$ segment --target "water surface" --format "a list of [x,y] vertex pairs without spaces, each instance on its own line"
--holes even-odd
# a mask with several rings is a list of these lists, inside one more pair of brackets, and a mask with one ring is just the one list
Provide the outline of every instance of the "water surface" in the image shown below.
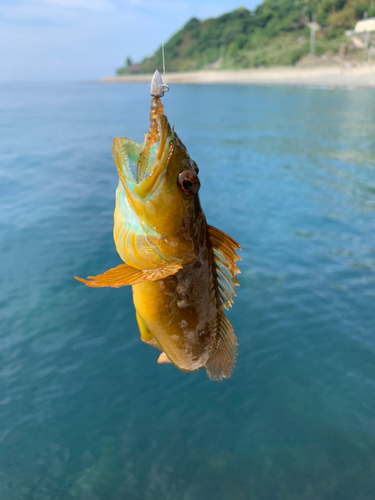
[[141,141],[148,127],[148,88],[144,86],[52,85],[0,85],[0,496],[1,500],[370,500],[375,496],[375,92],[232,86],[174,86],[164,101],[166,113],[201,170],[201,201],[209,223],[225,231],[241,243],[243,249],[238,297],[229,315],[239,340],[239,359],[232,378],[222,383],[210,382],[203,371],[187,375],[170,366],[155,364],[159,352],[140,342],[129,288],[91,290],[72,278],[100,273],[120,263],[112,238],[114,196],[118,178],[111,156],[112,137],[125,136]]

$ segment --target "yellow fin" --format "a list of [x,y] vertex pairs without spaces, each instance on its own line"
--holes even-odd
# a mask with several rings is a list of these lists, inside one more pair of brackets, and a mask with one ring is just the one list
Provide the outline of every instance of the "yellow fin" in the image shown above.
[[163,351],[159,356],[157,362],[159,364],[172,363],[170,359],[168,357]]
[[236,254],[236,251],[241,249],[238,243],[229,236],[216,228],[208,225],[208,228],[210,239],[213,249],[215,262],[216,276],[218,291],[221,303],[224,308],[227,309],[232,306],[234,296],[236,296],[235,290],[235,286],[239,286],[236,276],[240,271],[236,264],[237,261],[242,259]]
[[211,356],[206,366],[207,375],[211,380],[220,381],[231,376],[231,374],[236,363],[236,359],[238,354],[237,345],[237,339],[232,326],[228,319],[225,315],[223,311],[221,311],[219,316],[218,329],[218,338],[214,353]]
[[173,264],[157,269],[145,270],[140,270],[132,267],[126,264],[121,264],[115,268],[111,269],[104,273],[95,277],[89,276],[87,280],[76,277],[74,278],[90,287],[108,287],[119,288],[128,285],[134,285],[141,282],[161,280],[168,276],[172,275],[179,271],[182,267],[181,265]]
[[240,250],[239,244],[229,236],[216,228],[208,226],[209,235],[214,255],[214,260],[216,279],[216,287],[220,302],[221,308],[218,315],[217,332],[217,339],[215,348],[210,357],[206,366],[206,370],[210,379],[219,381],[225,378],[229,378],[235,365],[238,352],[237,349],[237,339],[232,326],[228,319],[224,313],[223,308],[227,309],[232,306],[233,298],[236,295],[234,287],[239,285],[236,276],[240,271],[235,263],[241,258],[236,254],[236,250]]
[[[241,248],[239,244],[232,238],[228,235],[220,230],[212,226],[208,225],[208,230],[210,234],[210,237],[214,237],[216,239],[224,245],[228,247],[234,251],[237,250],[241,250]],[[237,260],[241,260],[237,255]]]

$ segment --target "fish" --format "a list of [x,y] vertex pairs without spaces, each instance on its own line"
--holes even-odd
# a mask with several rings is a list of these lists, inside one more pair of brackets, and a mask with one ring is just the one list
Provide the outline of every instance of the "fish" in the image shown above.
[[161,351],[157,363],[171,363],[182,371],[191,372],[204,368],[209,378],[217,382],[231,376],[238,354],[237,339],[232,326],[225,313],[232,305],[236,295],[235,287],[239,285],[236,275],[241,273],[236,263],[241,260],[237,253],[241,247],[234,239],[215,227],[208,225],[199,200],[199,169],[165,115],[161,99],[168,88],[163,82],[160,73],[156,70],[151,83],[150,126],[143,145],[122,137],[114,138],[112,151],[119,178],[116,194],[113,235],[117,251],[123,263],[97,276],[90,276],[86,279],[74,277],[90,287],[111,287],[116,288],[131,285],[133,294],[133,299],[141,340]]

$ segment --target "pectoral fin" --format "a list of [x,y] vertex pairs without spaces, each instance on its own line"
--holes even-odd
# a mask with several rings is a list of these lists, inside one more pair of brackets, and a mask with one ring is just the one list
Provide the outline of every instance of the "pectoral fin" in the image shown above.
[[111,269],[104,273],[95,277],[89,276],[87,280],[76,277],[74,278],[90,287],[108,287],[119,288],[128,285],[134,285],[141,282],[161,280],[168,276],[172,275],[179,271],[182,267],[181,265],[173,264],[165,266],[159,269],[141,270],[134,268],[126,264],[121,264],[115,268]]

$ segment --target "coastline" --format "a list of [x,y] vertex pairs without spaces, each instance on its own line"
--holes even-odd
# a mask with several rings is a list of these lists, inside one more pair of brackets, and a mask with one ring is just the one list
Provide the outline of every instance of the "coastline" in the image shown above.
[[[265,85],[281,85],[336,88],[359,89],[375,89],[375,64],[368,64],[362,63],[357,66],[337,66],[297,67],[281,67],[235,70],[213,70],[175,73],[166,73],[166,80],[168,84],[232,84]],[[152,74],[142,74],[140,75],[132,75],[109,77],[105,77],[99,80],[100,84],[150,83]]]

